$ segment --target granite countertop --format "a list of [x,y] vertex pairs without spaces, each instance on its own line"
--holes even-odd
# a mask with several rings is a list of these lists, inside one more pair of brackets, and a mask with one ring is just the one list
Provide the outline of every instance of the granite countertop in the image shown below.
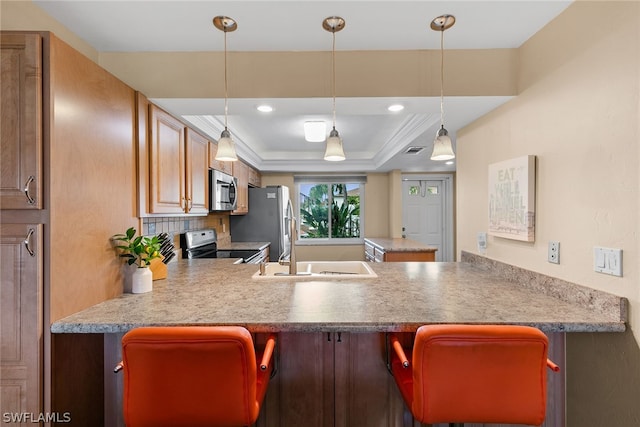
[[437,247],[430,247],[420,242],[411,239],[401,238],[388,238],[377,237],[373,238],[365,238],[364,240],[386,252],[433,252],[437,251]]
[[478,323],[531,325],[548,332],[619,332],[625,330],[626,300],[620,297],[571,284],[561,288],[568,290],[557,295],[529,286],[532,277],[525,277],[519,282],[497,272],[496,267],[474,262],[442,263],[434,262],[370,263],[378,278],[361,278],[317,279],[312,277],[255,279],[251,277],[259,268],[255,265],[236,265],[216,259],[179,259],[169,265],[168,279],[154,281],[154,291],[144,294],[124,294],[57,321],[51,327],[52,333],[122,333],[139,326],[158,325],[242,325],[255,332],[282,331],[314,332],[322,331],[364,332],[413,331],[421,325],[432,323]]
[[217,249],[224,250],[261,250],[265,248],[270,245],[270,242],[236,242],[232,241],[229,245],[222,245]]

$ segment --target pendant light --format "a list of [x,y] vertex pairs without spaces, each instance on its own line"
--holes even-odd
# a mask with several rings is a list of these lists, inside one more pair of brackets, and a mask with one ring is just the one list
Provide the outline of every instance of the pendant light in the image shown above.
[[335,33],[342,30],[345,26],[345,21],[343,18],[335,16],[324,18],[323,23],[323,28],[333,34],[332,55],[332,81],[333,103],[333,127],[327,140],[324,160],[331,161],[340,161],[345,160],[345,156],[342,141],[335,127],[336,121],[336,114],[335,65]]
[[437,132],[431,157],[431,160],[439,161],[450,160],[456,157],[452,148],[452,142],[447,130],[444,127],[444,31],[455,24],[455,17],[452,15],[443,15],[436,18],[432,21],[430,26],[433,31],[440,31],[441,35],[440,45],[441,57],[441,81],[440,104],[441,127]]
[[236,21],[229,17],[223,16],[217,16],[213,19],[213,23],[216,28],[224,32],[224,94],[225,98],[224,111],[225,117],[224,128],[218,141],[218,147],[215,159],[219,161],[238,161],[235,148],[235,144],[227,127],[228,115],[228,98],[227,75],[227,33],[235,31],[237,29],[237,25]]

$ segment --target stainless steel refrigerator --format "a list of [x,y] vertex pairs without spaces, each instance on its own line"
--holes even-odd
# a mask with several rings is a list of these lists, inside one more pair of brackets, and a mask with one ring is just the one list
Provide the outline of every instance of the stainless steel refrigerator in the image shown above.
[[289,190],[287,186],[273,186],[264,188],[248,188],[248,211],[247,215],[230,216],[230,225],[231,239],[235,242],[270,242],[270,261],[275,263],[283,252],[288,256],[290,241],[289,218],[293,211],[288,207],[290,203]]

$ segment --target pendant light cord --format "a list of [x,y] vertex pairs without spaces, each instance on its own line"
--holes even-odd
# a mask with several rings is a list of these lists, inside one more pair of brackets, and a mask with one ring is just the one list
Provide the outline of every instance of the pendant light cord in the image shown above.
[[332,82],[333,104],[333,128],[335,131],[336,119],[336,83],[335,60],[335,48],[336,42],[335,31],[335,27],[332,33],[333,37],[332,48]]
[[441,55],[441,100],[440,104],[441,120],[441,128],[445,127],[444,126],[444,100],[443,102],[444,94],[444,41],[443,43],[444,35],[444,25],[441,31],[441,41],[440,45]]
[[227,32],[225,28],[224,33],[224,89],[225,103],[224,107],[225,119],[224,126],[225,124],[225,130],[227,130],[228,103],[228,99],[227,78]]

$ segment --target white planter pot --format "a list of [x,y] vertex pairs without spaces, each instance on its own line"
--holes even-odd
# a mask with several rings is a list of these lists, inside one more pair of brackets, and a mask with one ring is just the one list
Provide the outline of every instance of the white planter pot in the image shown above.
[[144,293],[152,291],[153,285],[153,275],[150,269],[145,267],[137,267],[133,273],[131,279],[131,292],[135,294],[138,293]]
[[123,293],[132,293],[132,280],[133,274],[137,269],[137,265],[131,265],[124,263],[122,267],[123,287]]

